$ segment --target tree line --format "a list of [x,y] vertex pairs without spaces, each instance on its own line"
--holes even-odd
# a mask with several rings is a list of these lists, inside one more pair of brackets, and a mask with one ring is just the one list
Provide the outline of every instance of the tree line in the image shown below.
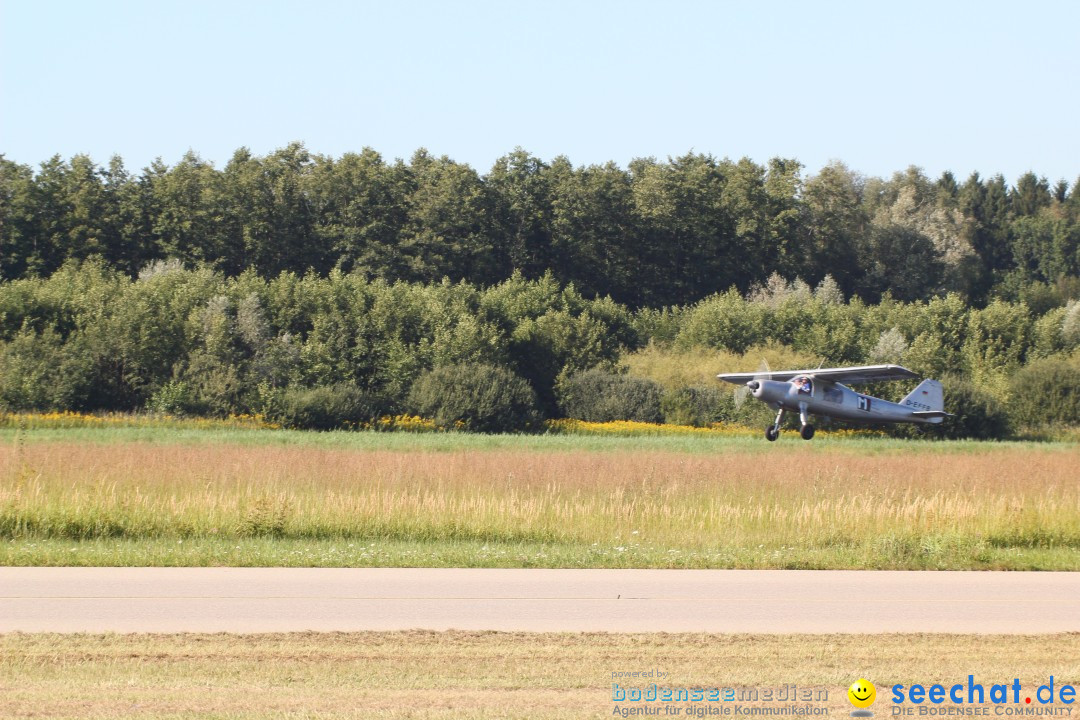
[[701,424],[721,420],[758,422],[759,402],[736,407],[731,394],[710,383],[665,388],[645,377],[628,377],[619,367],[628,354],[652,345],[680,363],[679,353],[700,349],[754,355],[763,346],[783,346],[830,363],[901,362],[918,372],[945,380],[951,411],[962,413],[969,434],[1005,435],[1005,415],[1023,424],[1080,422],[1080,300],[1038,312],[1023,302],[994,301],[975,309],[956,292],[926,300],[901,301],[888,297],[873,305],[845,295],[829,275],[815,286],[775,276],[745,296],[732,289],[683,306],[634,309],[608,298],[591,298],[549,273],[531,279],[518,272],[496,284],[394,282],[333,269],[325,276],[287,271],[265,278],[250,268],[234,276],[206,267],[188,269],[179,260],[156,260],[132,278],[101,260],[69,261],[52,275],[0,282],[0,408],[111,411],[146,410],[204,415],[258,412],[297,426],[332,427],[389,414],[418,411],[452,421],[464,418],[485,429],[509,429],[545,417],[676,420]]
[[0,279],[47,278],[69,261],[97,260],[133,279],[154,261],[171,260],[237,277],[248,271],[269,279],[285,273],[327,275],[333,271],[389,283],[466,282],[479,288],[494,287],[515,274],[534,280],[547,274],[586,298],[609,297],[628,308],[684,306],[732,288],[744,295],[775,276],[816,286],[830,275],[842,294],[875,304],[884,297],[909,303],[954,293],[978,308],[998,298],[1045,311],[1080,295],[1080,183],[1054,183],[1028,172],[1010,186],[1002,176],[957,178],[948,172],[933,180],[914,167],[886,179],[863,177],[837,162],[806,178],[798,160],[775,158],[763,164],[693,153],[667,160],[635,159],[625,169],[613,163],[577,167],[561,155],[548,163],[519,148],[499,159],[485,175],[462,163],[419,150],[407,161],[387,161],[370,149],[335,157],[313,154],[298,142],[261,157],[240,148],[221,170],[191,152],[171,167],[160,160],[133,174],[117,156],[102,168],[86,156],[54,157],[35,169],[0,157]]

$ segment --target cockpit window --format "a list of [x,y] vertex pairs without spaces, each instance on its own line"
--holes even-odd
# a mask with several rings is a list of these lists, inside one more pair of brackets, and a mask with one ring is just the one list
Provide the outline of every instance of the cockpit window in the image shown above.
[[798,376],[791,381],[794,383],[800,394],[813,395],[813,381],[808,376]]

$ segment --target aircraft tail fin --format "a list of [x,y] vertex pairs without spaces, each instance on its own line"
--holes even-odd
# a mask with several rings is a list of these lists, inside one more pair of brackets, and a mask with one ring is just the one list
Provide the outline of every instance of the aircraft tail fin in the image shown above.
[[910,407],[917,412],[925,412],[928,418],[943,417],[936,414],[944,411],[943,390],[940,382],[932,379],[926,379],[900,401],[901,405]]

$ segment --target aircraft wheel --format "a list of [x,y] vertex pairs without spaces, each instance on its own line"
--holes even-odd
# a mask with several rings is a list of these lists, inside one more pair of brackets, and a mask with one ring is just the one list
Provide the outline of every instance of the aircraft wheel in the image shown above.
[[809,440],[813,438],[815,433],[815,427],[811,424],[803,425],[800,431],[801,437],[805,440]]
[[777,440],[779,434],[777,430],[771,426],[768,426],[765,431],[765,436],[767,440],[771,442]]

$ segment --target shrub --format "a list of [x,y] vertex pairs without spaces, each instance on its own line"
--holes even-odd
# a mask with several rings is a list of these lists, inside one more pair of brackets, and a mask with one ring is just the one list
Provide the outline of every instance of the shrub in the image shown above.
[[764,340],[763,333],[766,306],[762,303],[746,302],[735,290],[703,299],[682,313],[681,324],[675,343],[680,349],[698,346],[714,348],[723,348],[739,353],[745,352],[747,348]]
[[1011,384],[1010,414],[1018,425],[1033,426],[1052,424],[1080,425],[1080,368],[1056,357],[1033,362],[1016,373]]
[[510,432],[527,430],[538,426],[540,421],[535,393],[526,381],[506,368],[485,364],[460,364],[435,368],[416,380],[409,395],[408,404],[412,412],[431,419],[441,428],[460,428],[480,432]]
[[187,368],[183,373],[181,382],[185,385],[184,405],[175,409],[189,414],[223,417],[240,410],[243,406],[241,400],[245,390],[243,372],[239,366],[232,364],[205,352],[201,351],[193,354]]
[[617,420],[629,420],[641,422],[659,423],[663,418],[661,407],[662,388],[658,383],[645,379],[612,374],[599,370],[589,370],[561,379],[557,384],[556,391],[560,408],[567,417],[593,422],[607,422]]
[[723,391],[719,387],[701,386],[685,386],[667,392],[661,402],[661,406],[665,422],[670,424],[703,427],[723,419],[726,404]]
[[9,343],[0,342],[0,405],[13,410],[80,410],[91,406],[95,391],[103,384],[94,357],[85,351],[85,344],[77,337],[65,341],[50,328],[39,334],[24,327]]
[[354,427],[391,410],[389,403],[381,396],[364,391],[351,384],[337,384],[312,388],[290,387],[282,392],[270,411],[270,419],[290,428],[324,430]]
[[1009,418],[1005,407],[991,394],[977,387],[969,381],[958,376],[944,376],[942,381],[945,411],[953,413],[954,417],[946,418],[941,428],[945,437],[954,438],[1000,439],[1008,436],[1010,431]]
[[157,413],[172,415],[182,415],[188,413],[193,406],[192,393],[187,383],[183,381],[169,381],[156,390],[147,402],[147,409]]

